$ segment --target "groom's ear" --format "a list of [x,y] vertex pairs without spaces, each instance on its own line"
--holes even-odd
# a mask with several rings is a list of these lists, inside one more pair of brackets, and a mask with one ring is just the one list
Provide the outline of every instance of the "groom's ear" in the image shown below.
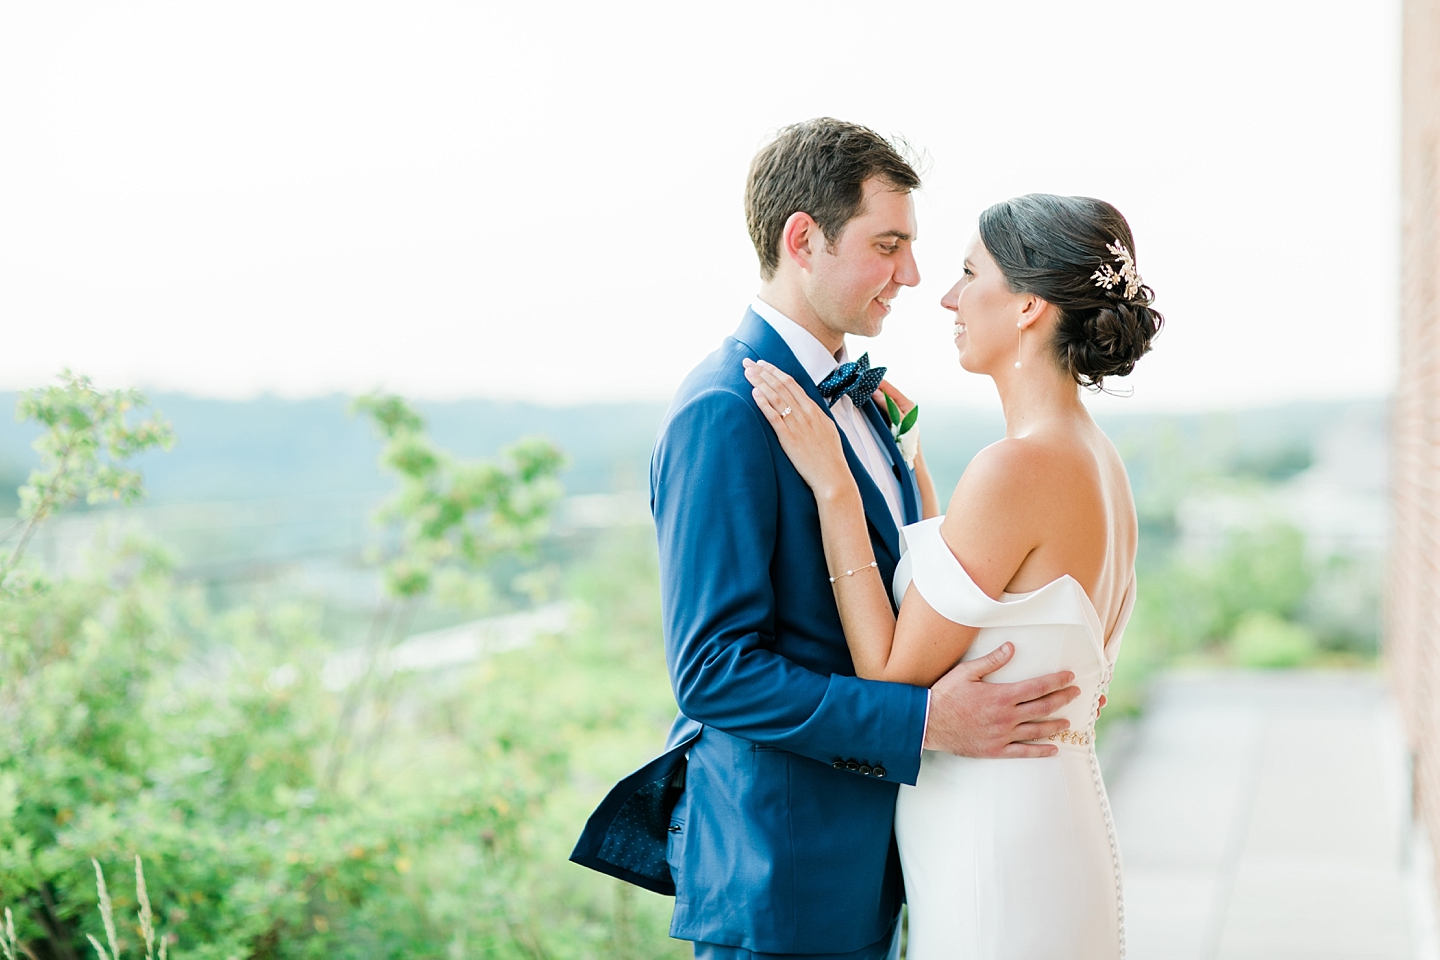
[[814,254],[825,241],[816,221],[808,214],[802,211],[797,211],[788,218],[782,231],[780,243],[781,259],[794,262],[804,270],[809,272]]

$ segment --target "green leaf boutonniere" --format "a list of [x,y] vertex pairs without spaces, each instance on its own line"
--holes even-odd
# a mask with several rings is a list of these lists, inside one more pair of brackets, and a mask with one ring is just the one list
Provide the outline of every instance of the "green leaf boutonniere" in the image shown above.
[[914,462],[919,449],[918,404],[902,417],[899,407],[892,398],[886,395],[886,402],[892,436],[896,442],[908,467],[914,469]]

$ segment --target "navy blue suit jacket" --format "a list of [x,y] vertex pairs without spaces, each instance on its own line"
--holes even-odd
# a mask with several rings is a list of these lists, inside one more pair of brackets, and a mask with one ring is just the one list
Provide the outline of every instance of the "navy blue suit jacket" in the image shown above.
[[[828,578],[815,500],[752,400],[741,357],[764,358],[794,376],[824,409],[829,409],[780,335],[749,310],[738,331],[688,376],[667,413],[652,460],[652,506],[657,526],[667,660],[679,711],[664,754],[618,785],[592,817],[571,859],[677,897],[671,936],[774,953],[838,953],[859,949],[886,936],[904,898],[891,822],[899,783],[915,783],[920,761],[927,693],[922,687],[856,679]],[[842,434],[842,443],[862,495],[880,575],[888,587],[899,558],[898,530],[881,494]],[[918,490],[873,401],[861,408],[878,427],[900,482],[906,522],[920,520]]]

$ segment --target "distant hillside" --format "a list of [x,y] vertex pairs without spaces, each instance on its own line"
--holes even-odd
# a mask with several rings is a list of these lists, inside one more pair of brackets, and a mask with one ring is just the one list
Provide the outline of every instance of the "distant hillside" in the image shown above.
[[[1160,510],[1171,508],[1182,487],[1202,477],[1228,476],[1274,483],[1309,467],[1319,440],[1342,425],[1381,437],[1388,436],[1388,404],[1378,400],[1297,403],[1242,411],[1183,414],[1158,413],[1110,414],[1097,418],[1126,461],[1134,490],[1143,510],[1148,502]],[[921,413],[926,457],[943,497],[952,488],[975,452],[1004,436],[1004,424],[999,414],[958,408],[928,407]]]
[[[201,399],[175,394],[158,394],[153,404],[174,422],[179,442],[170,454],[152,454],[142,460],[152,503],[361,496],[383,492],[387,482],[375,466],[379,444],[367,423],[348,416],[348,398],[337,397],[293,401],[269,397],[245,402]],[[1100,421],[1126,458],[1139,501],[1172,499],[1168,487],[1199,475],[1234,474],[1276,481],[1307,466],[1318,438],[1342,420],[1382,435],[1386,430],[1386,404],[1377,400],[1295,404],[1233,413],[1108,415]],[[648,459],[664,407],[663,403],[599,404],[557,408],[482,400],[419,404],[438,442],[464,456],[490,455],[508,441],[529,434],[546,434],[568,452],[572,464],[564,479],[569,494],[643,490],[647,487]],[[953,407],[927,407],[921,415],[927,455],[941,492],[950,490],[975,452],[1004,435],[998,413]],[[13,491],[35,460],[30,445],[36,431],[0,413],[0,496],[11,496],[0,507],[13,509]],[[0,411],[14,411],[15,394],[0,393]]]
[[[268,397],[244,402],[202,399],[176,394],[154,394],[152,404],[174,423],[178,440],[172,452],[148,455],[140,460],[153,503],[371,494],[386,489],[386,481],[375,465],[380,445],[368,423],[348,415],[349,398],[337,397],[293,401]],[[419,404],[438,442],[464,457],[491,455],[507,442],[528,434],[548,435],[566,451],[573,463],[565,478],[568,493],[592,493],[641,488],[646,484],[646,466],[663,404],[601,404],[561,409],[474,399],[449,403]],[[36,461],[30,446],[38,431],[12,421],[16,394],[0,392],[0,479],[8,494]]]

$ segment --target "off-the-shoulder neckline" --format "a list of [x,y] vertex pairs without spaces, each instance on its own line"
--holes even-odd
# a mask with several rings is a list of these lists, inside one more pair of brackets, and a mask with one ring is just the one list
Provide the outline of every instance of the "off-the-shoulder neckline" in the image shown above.
[[[1079,598],[1091,636],[1102,662],[1108,661],[1107,649],[1111,638],[1105,635],[1105,626],[1092,599],[1079,581],[1070,574],[1064,574],[1034,590],[1018,593],[1003,592],[999,600],[989,597],[979,586],[939,532],[939,527],[945,516],[941,514],[906,526],[906,530],[933,523],[936,535],[970,583],[993,603],[1023,603],[1068,581]],[[1135,587],[1136,573],[1132,566],[1126,589],[1121,599],[1121,619],[1117,619],[1117,627],[1123,628],[1124,613]]]

